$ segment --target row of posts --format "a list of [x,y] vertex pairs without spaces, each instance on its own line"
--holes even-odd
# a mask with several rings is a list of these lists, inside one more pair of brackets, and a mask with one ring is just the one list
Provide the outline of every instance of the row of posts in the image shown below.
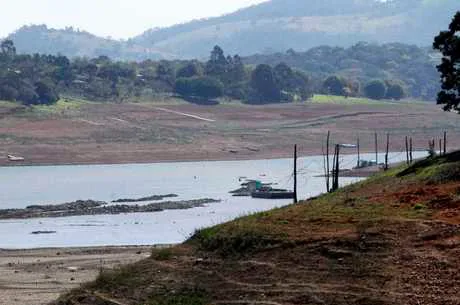
[[[332,166],[332,171],[329,157],[330,153],[330,140],[331,134],[329,130],[327,134],[325,153],[323,148],[324,168],[327,192],[335,192],[339,187],[340,159],[341,144],[335,144]],[[405,136],[406,162],[409,165],[413,163],[413,141],[412,137]],[[298,155],[297,148],[295,144],[294,151],[294,203],[298,203],[297,188],[297,159]],[[439,155],[447,155],[447,132],[444,131],[443,138],[439,139]],[[386,148],[384,170],[389,170],[389,158],[390,134],[386,133]],[[378,148],[378,134],[375,132],[375,161],[377,166],[379,165],[378,160],[379,149]],[[361,167],[360,142],[359,136],[356,145],[358,155],[357,168]],[[436,142],[434,139],[429,141],[429,152],[435,154],[436,154]],[[331,181],[331,175],[332,177],[332,184]]]

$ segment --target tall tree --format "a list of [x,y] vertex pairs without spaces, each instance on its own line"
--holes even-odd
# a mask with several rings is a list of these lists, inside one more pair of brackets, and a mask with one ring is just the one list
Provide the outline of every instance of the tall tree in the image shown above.
[[12,40],[7,39],[3,41],[2,41],[0,45],[0,47],[2,55],[3,55],[10,58],[16,55],[16,49]]
[[251,86],[256,92],[256,96],[254,97],[258,103],[275,102],[280,101],[280,91],[276,83],[275,77],[272,69],[269,65],[261,64],[256,67],[252,74],[251,79]]
[[219,77],[217,78],[221,79],[227,71],[227,68],[228,62],[221,47],[217,46],[215,46],[211,53],[210,58],[206,65],[206,74],[210,76]]
[[437,68],[441,74],[442,90],[439,92],[437,100],[438,104],[444,105],[444,110],[449,111],[454,110],[460,113],[460,109],[459,105],[460,101],[460,11],[458,11],[454,17],[447,31],[440,32],[440,34],[435,37],[433,47],[441,52],[443,56],[441,64]]

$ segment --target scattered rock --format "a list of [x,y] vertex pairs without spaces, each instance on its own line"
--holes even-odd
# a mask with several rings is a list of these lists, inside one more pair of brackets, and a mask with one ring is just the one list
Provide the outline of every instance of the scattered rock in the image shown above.
[[[30,206],[25,209],[14,209],[0,210],[0,220],[11,219],[47,218],[56,217],[84,216],[89,215],[112,215],[128,213],[142,213],[159,212],[165,210],[189,209],[204,206],[205,204],[221,202],[219,200],[206,198],[204,199],[178,201],[170,201],[147,204],[148,205],[110,205],[105,202],[89,200],[83,201],[79,201],[57,205]],[[55,231],[35,231],[30,234],[51,234],[56,233]]]
[[55,234],[58,232],[54,231],[34,231],[30,233],[34,235],[49,234]]

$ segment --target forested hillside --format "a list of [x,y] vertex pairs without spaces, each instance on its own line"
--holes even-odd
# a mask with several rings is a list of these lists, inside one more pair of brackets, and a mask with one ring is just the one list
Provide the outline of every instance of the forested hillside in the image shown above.
[[306,72],[312,79],[321,81],[331,75],[336,75],[343,79],[353,83],[358,87],[363,86],[371,80],[383,80],[387,79],[402,83],[409,96],[424,99],[433,100],[440,88],[438,73],[435,66],[439,61],[439,55],[428,48],[420,48],[414,45],[410,45],[397,43],[380,45],[365,43],[359,43],[349,48],[322,46],[313,48],[305,52],[296,52],[291,49],[287,52],[268,55],[256,55],[244,58],[244,62],[252,65],[285,63],[292,67]]
[[32,26],[24,27],[7,37],[15,42],[19,53],[61,54],[71,58],[78,56],[96,57],[104,54],[116,60],[174,59],[205,58],[212,46],[219,45],[230,53],[243,56],[261,53],[283,52],[291,48],[301,52],[320,45],[348,47],[362,41],[381,43],[401,42],[425,47],[431,45],[433,37],[449,22],[451,17],[458,8],[458,0],[395,0],[383,2],[375,0],[272,0],[224,16],[194,21],[166,28],[151,29],[136,37],[123,41],[102,38],[70,28],[63,30],[49,29],[45,26]]

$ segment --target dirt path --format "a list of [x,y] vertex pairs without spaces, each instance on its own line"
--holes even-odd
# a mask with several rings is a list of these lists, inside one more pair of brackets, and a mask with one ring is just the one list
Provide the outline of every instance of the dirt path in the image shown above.
[[217,122],[214,120],[210,119],[201,117],[196,115],[180,112],[164,108],[157,107],[153,108],[155,109],[166,112],[176,114],[183,116],[184,116],[192,118],[199,120],[210,122]]
[[151,247],[101,247],[99,248],[47,249],[25,250],[0,250],[0,305],[39,305],[46,304],[54,300],[61,294],[86,282],[94,280],[102,268],[112,268],[116,266],[135,262],[150,256]]

